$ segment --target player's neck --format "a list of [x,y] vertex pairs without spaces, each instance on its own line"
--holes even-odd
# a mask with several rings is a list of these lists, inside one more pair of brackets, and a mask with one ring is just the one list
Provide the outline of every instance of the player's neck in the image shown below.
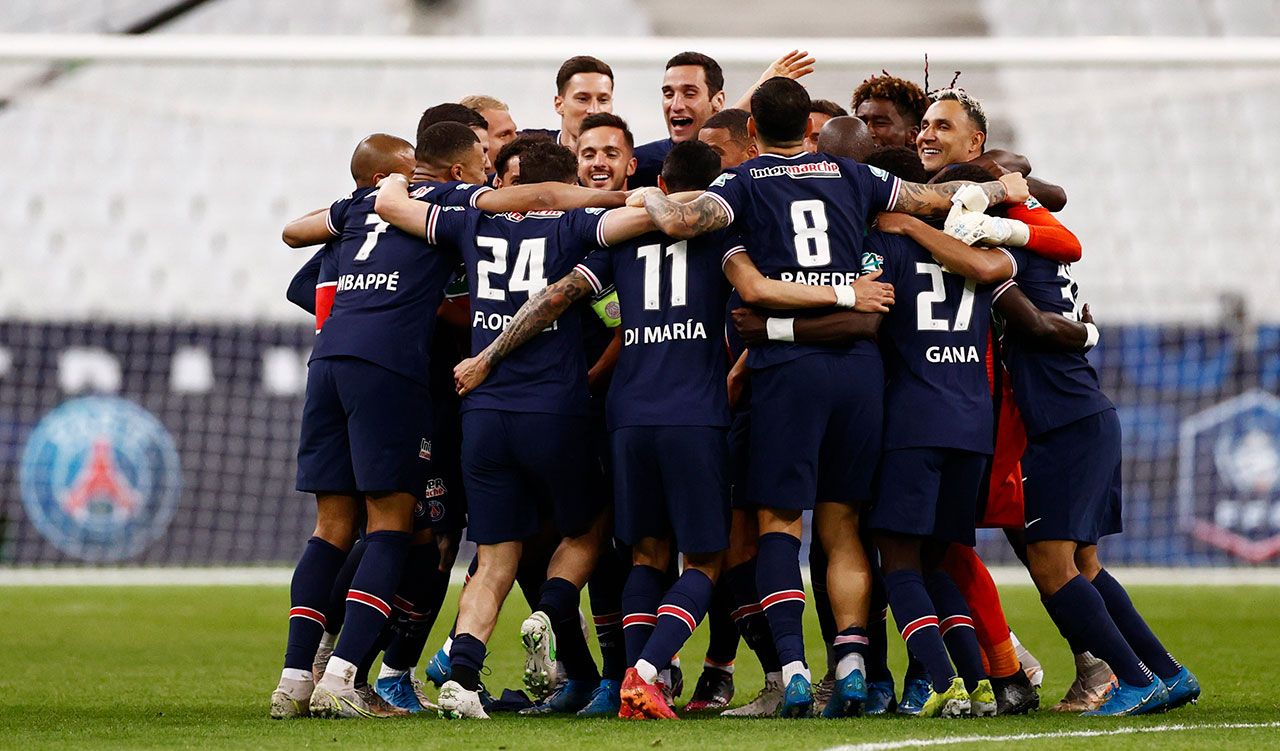
[[440,175],[424,165],[416,165],[412,175],[412,182],[449,182],[450,178],[446,175]]
[[785,144],[767,144],[757,141],[758,148],[761,155],[770,154],[790,157],[806,151],[803,141]]

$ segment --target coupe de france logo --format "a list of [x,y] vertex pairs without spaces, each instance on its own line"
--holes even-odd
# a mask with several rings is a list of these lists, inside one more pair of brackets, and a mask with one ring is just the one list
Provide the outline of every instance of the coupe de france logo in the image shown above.
[[1180,515],[1184,526],[1193,537],[1249,562],[1260,563],[1280,555],[1280,398],[1254,390],[1187,418],[1182,425],[1180,440],[1179,483]]
[[25,447],[20,469],[22,498],[26,510],[38,530],[55,546],[68,555],[88,561],[117,561],[135,556],[167,530],[179,498],[181,479],[179,458],[171,435],[155,417],[139,406],[119,398],[94,396],[71,400],[60,405],[39,422]]

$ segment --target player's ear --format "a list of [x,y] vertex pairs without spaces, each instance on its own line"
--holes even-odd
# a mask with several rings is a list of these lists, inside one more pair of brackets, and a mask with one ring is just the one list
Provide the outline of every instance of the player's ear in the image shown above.
[[564,98],[557,94],[553,99],[554,110],[558,116],[563,116],[564,112],[563,113]]
[[907,135],[910,143],[913,147],[921,131],[919,124],[911,127],[907,131]]
[[747,131],[749,139],[754,147],[756,143],[757,135],[757,131],[754,119],[754,116],[749,116],[747,123]]
[[495,173],[493,177],[492,184],[493,189],[501,189],[503,186],[503,182],[500,176]]
[[658,187],[664,194],[669,194],[670,192],[667,186],[665,179],[660,175],[657,177]]
[[454,163],[450,168],[449,173],[451,181],[462,181],[464,173],[464,166],[460,163]]
[[976,148],[979,154],[983,153],[985,144],[986,136],[985,132],[980,131],[976,131],[971,138],[971,143],[974,148]]
[[748,146],[746,151],[750,158],[754,158],[759,156],[759,149],[758,145],[753,137]]
[[711,97],[710,101],[713,113],[719,112],[724,108],[726,96],[724,91],[722,90]]
[[632,157],[627,164],[626,173],[628,177],[633,176],[635,172],[638,165],[638,160],[634,157]]
[[388,176],[389,173],[376,172],[372,177],[372,184],[376,185],[384,178]]

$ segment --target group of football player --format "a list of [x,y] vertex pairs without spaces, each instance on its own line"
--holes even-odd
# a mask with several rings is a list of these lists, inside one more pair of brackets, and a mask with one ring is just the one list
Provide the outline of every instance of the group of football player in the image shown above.
[[[981,103],[955,87],[932,92],[884,73],[854,90],[851,115],[834,102],[812,99],[800,82],[815,60],[796,50],[775,61],[733,107],[726,107],[722,68],[707,55],[684,51],[667,62],[660,93],[669,138],[636,147],[626,121],[612,113],[613,73],[605,61],[580,55],[564,62],[555,81],[560,130],[519,131],[502,101],[479,95],[425,110],[413,144],[385,133],[364,138],[351,156],[352,194],[285,227],[290,247],[323,245],[290,285],[290,298],[317,315],[298,452],[298,490],[316,495],[317,523],[293,575],[285,668],[271,700],[271,716],[390,717],[436,708],[447,717],[487,718],[492,711],[673,719],[684,682],[678,652],[704,617],[711,631],[704,665],[684,712],[715,710],[729,717],[898,714],[951,717],[1023,713],[1039,707],[1040,665],[1009,630],[992,577],[974,551],[976,527],[1001,528],[1038,589],[1045,608],[1076,656],[1077,678],[1056,710],[1115,716],[1170,709],[1198,698],[1197,679],[1171,656],[1097,556],[1099,538],[1121,531],[1120,424],[1085,354],[1100,337],[1068,271],[1082,246],[1052,215],[1067,202],[1062,188],[1031,177],[1026,157],[989,147]],[[532,611],[521,625],[526,694],[489,695],[481,681],[488,641],[514,583]],[[445,597],[463,529],[476,547],[450,635],[422,672],[440,690],[433,705],[415,672]],[[801,538],[806,521],[812,530],[808,568],[828,664],[817,682],[806,663]],[[740,638],[760,661],[766,684],[752,701],[729,710]],[[890,608],[910,657],[900,696],[887,662],[886,616]],[[586,587],[601,661],[597,666],[580,600]]]

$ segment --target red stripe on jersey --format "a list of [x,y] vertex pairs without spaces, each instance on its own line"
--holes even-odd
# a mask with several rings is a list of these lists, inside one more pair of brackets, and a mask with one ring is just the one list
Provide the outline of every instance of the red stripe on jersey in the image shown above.
[[348,591],[347,602],[353,601],[368,605],[381,613],[385,617],[389,617],[391,610],[390,606],[380,598],[368,593],[353,589]]
[[574,267],[574,270],[581,274],[589,283],[592,287],[594,293],[598,295],[603,291],[602,284],[597,276],[588,268],[584,264],[579,264]]
[[762,599],[760,605],[765,610],[775,605],[786,602],[799,601],[802,605],[805,601],[805,595],[803,590],[784,590],[769,594]]
[[749,616],[762,612],[762,608],[757,604],[747,604],[731,612],[731,618],[736,621]]
[[614,625],[622,622],[623,618],[622,612],[609,614],[599,615],[593,616],[593,621],[596,626],[603,626]]
[[683,622],[689,629],[691,633],[695,630],[698,621],[686,610],[675,605],[665,604],[658,607],[658,616],[667,616],[676,618]]
[[622,622],[624,628],[641,625],[652,626],[656,625],[657,619],[656,614],[631,613],[624,616]]
[[426,231],[428,243],[433,245],[437,242],[435,238],[436,222],[440,211],[440,207],[433,204],[428,215]]
[[913,635],[921,629],[931,627],[938,628],[938,620],[936,616],[931,615],[929,616],[923,616],[910,622],[903,628],[901,634],[905,642]]
[[310,608],[300,606],[291,608],[290,613],[290,618],[299,617],[311,620],[319,624],[323,627],[327,627],[327,622],[325,616],[320,611]]

